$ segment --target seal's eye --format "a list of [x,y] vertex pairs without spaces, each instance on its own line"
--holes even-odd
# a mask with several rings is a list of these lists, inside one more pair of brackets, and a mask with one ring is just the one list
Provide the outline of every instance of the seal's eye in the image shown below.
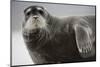
[[45,13],[43,12],[43,8],[42,7],[38,7],[37,9],[40,14],[41,14]]
[[31,13],[32,12],[27,12],[26,14],[28,17]]
[[29,8],[24,11],[24,12],[26,16],[29,16],[31,13],[32,9],[30,8]]
[[44,13],[43,10],[39,10],[39,13],[42,14]]

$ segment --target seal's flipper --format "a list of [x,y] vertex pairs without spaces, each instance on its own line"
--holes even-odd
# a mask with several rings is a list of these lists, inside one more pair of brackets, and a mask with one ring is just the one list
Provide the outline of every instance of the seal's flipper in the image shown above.
[[76,24],[74,27],[75,34],[77,46],[80,54],[83,58],[87,58],[93,56],[95,53],[95,48],[93,44],[92,33],[92,31],[90,27],[89,26],[85,26],[81,24]]

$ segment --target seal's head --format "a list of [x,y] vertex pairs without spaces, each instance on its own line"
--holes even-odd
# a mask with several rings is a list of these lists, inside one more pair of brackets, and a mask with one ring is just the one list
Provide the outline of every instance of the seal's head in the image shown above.
[[[25,38],[26,36],[25,40],[26,38],[26,41],[30,41],[33,34],[37,34],[38,33],[43,29],[46,29],[47,25],[47,23],[46,23],[48,19],[49,14],[47,12],[43,7],[39,6],[30,6],[24,10],[25,20],[25,22],[23,24],[23,34]],[[35,36],[36,36],[37,35],[35,35]],[[28,37],[28,38],[27,39],[27,37]]]
[[28,28],[28,31],[38,28],[41,28],[46,27],[46,21],[48,14],[47,12],[43,7],[39,6],[31,6],[29,7],[24,10],[25,18],[25,22],[24,26],[25,24],[24,28],[27,30]]

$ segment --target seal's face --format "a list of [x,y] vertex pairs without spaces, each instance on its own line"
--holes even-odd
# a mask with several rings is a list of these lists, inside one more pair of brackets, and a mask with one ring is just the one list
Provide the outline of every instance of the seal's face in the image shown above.
[[39,33],[41,29],[47,28],[46,27],[47,25],[46,21],[47,22],[46,20],[48,16],[48,13],[47,12],[43,7],[39,6],[31,6],[27,8],[24,10],[25,20],[25,22],[23,24],[23,34],[25,37],[29,37],[25,39],[27,39],[27,41],[31,41],[28,39],[31,39],[32,35],[35,34]]
[[38,28],[41,28],[46,27],[46,19],[48,15],[47,14],[43,7],[39,6],[31,6],[27,8],[26,8],[24,12],[25,14],[25,22],[24,26],[25,25],[24,27],[27,31],[28,28],[28,31]]

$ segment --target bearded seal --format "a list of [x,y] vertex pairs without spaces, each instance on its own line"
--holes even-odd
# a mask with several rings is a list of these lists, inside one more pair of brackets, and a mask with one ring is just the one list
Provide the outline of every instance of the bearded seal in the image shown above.
[[70,17],[62,18],[55,17],[50,14],[49,14],[47,10],[41,6],[30,6],[24,10],[25,20],[22,25],[22,28],[23,38],[25,42],[30,55],[34,63],[37,64],[55,63],[64,63],[68,62],[85,61],[96,60],[96,53],[95,48],[96,50],[95,31],[95,16],[74,16]]

